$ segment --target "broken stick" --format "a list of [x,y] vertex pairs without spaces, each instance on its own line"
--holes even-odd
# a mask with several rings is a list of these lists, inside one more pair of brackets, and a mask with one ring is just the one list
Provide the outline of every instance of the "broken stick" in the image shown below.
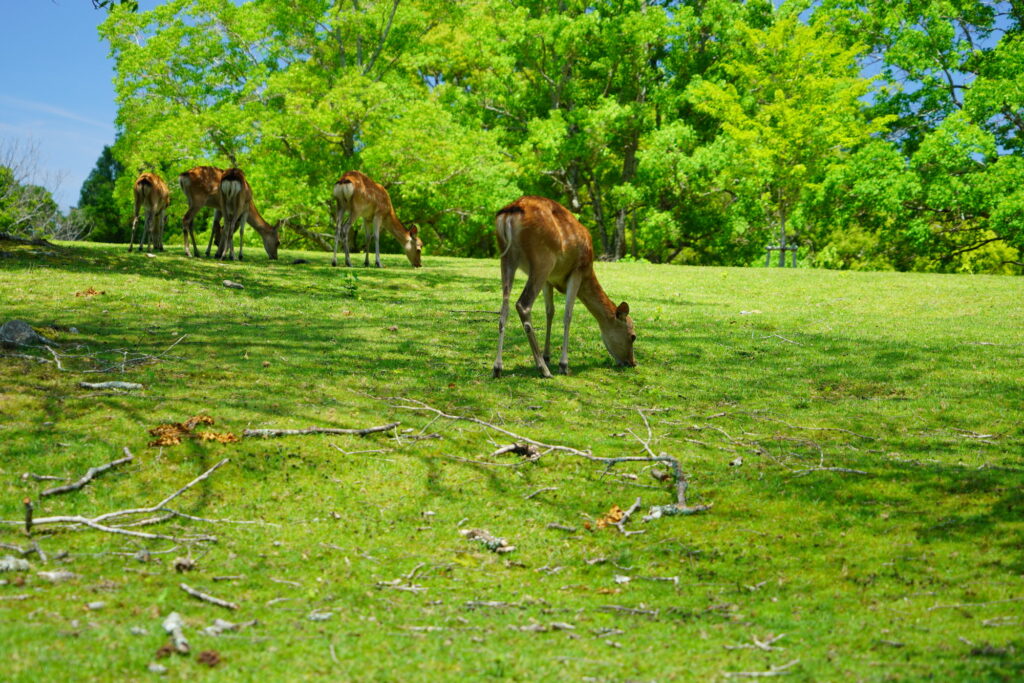
[[233,610],[238,610],[240,605],[213,596],[193,588],[184,583],[180,583],[180,588],[193,597],[218,606]]
[[400,422],[394,422],[389,424],[380,426],[361,429],[330,428],[312,427],[305,429],[248,429],[243,432],[243,437],[260,437],[265,438],[283,436],[316,434],[355,435],[364,436],[373,433],[388,431],[400,425]]
[[45,490],[40,493],[40,497],[45,497],[80,490],[90,482],[97,476],[119,465],[132,461],[134,457],[126,446],[124,448],[125,457],[119,459],[98,467],[93,467],[88,470],[85,475],[75,482],[65,485]]

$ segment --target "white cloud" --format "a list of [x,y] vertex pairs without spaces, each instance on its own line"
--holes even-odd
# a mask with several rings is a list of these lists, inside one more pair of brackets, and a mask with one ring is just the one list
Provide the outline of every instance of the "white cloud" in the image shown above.
[[4,105],[21,109],[45,113],[62,118],[96,127],[112,133],[114,129],[110,123],[106,123],[87,118],[61,108],[44,103],[24,100],[3,95],[0,95],[0,105]]

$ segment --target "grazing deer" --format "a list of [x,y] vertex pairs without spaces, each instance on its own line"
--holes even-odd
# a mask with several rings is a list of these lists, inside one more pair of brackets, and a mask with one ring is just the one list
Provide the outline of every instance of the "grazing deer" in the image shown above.
[[336,230],[332,265],[337,267],[337,252],[339,239],[343,239],[345,251],[345,265],[350,267],[349,232],[355,220],[363,219],[366,232],[366,254],[363,265],[369,267],[370,233],[369,227],[372,222],[375,245],[376,267],[381,268],[379,241],[382,224],[398,240],[413,267],[421,267],[422,242],[418,237],[418,228],[413,224],[407,230],[397,218],[386,189],[359,171],[347,171],[335,185],[332,193],[336,201]]
[[[188,209],[183,219],[183,239],[186,256],[191,256],[189,245],[190,237],[193,252],[198,255],[193,225],[195,217],[203,207],[215,208],[214,221],[206,253],[209,257],[212,245],[216,238],[218,246],[216,257],[223,258],[227,244],[220,226],[222,212],[221,183],[226,171],[215,167],[199,166],[179,175],[179,182],[188,202]],[[261,237],[269,259],[276,260],[279,243],[279,223],[272,226],[263,219],[254,205],[251,189],[243,175],[242,180],[248,192],[248,197],[245,207],[245,217],[241,223],[247,223],[255,229]],[[238,254],[241,261],[241,247]]]
[[[526,272],[528,280],[516,305],[536,363],[545,378],[553,377],[549,369],[553,307],[553,288],[565,293],[564,327],[560,369],[563,374],[569,374],[568,361],[569,330],[575,299],[579,298],[598,322],[603,341],[612,358],[621,366],[636,366],[633,347],[636,338],[628,304],[623,302],[616,306],[604,292],[593,270],[594,254],[589,232],[569,211],[556,202],[542,197],[526,196],[499,210],[496,219],[498,242],[501,254],[502,302],[499,321],[498,353],[493,369],[493,377],[499,377],[503,369],[502,352],[511,289],[517,268]],[[543,287],[545,295],[546,313],[546,338],[542,356],[531,319],[532,305]]]
[[142,172],[133,185],[134,203],[134,217],[132,222],[129,252],[133,251],[136,225],[139,218],[140,209],[144,209],[145,215],[143,230],[140,236],[139,251],[142,251],[148,236],[151,249],[158,251],[163,251],[163,232],[166,225],[166,211],[170,201],[170,195],[168,185],[158,175],[148,172]]
[[239,261],[243,259],[242,251],[244,244],[244,226],[248,216],[249,208],[252,204],[252,190],[242,170],[238,168],[232,168],[225,171],[221,179],[220,188],[220,209],[224,222],[218,254],[219,259],[234,260],[234,244],[233,240],[235,231],[239,230]]

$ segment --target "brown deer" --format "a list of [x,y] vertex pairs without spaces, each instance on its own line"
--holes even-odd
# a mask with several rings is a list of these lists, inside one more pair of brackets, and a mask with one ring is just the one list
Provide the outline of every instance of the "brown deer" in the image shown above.
[[397,239],[413,267],[421,267],[422,242],[418,237],[418,228],[412,224],[407,230],[397,218],[387,190],[360,171],[347,171],[336,183],[333,190],[333,196],[336,202],[336,230],[332,265],[337,267],[337,253],[339,238],[344,241],[345,265],[351,267],[349,233],[355,220],[363,219],[366,236],[366,254],[363,265],[369,267],[370,235],[370,225],[372,220],[375,247],[376,267],[381,268],[379,241],[382,224]]
[[170,201],[169,188],[160,176],[150,172],[143,172],[138,177],[133,186],[134,202],[134,217],[132,222],[129,252],[133,252],[136,225],[139,218],[140,209],[144,209],[145,215],[143,230],[140,236],[139,251],[142,252],[148,236],[151,249],[155,251],[163,251],[163,234],[166,223],[166,211]]
[[[499,378],[503,369],[502,352],[511,289],[517,268],[528,275],[527,283],[516,305],[537,366],[545,378],[553,377],[549,369],[553,315],[553,288],[566,295],[562,351],[559,367],[562,374],[569,374],[568,359],[569,330],[575,299],[579,298],[598,322],[605,347],[619,366],[636,366],[633,347],[636,338],[628,304],[623,302],[616,306],[604,292],[594,273],[594,253],[589,232],[570,212],[557,202],[542,197],[526,196],[499,210],[496,219],[498,242],[501,254],[502,302],[500,311],[498,349],[492,375]],[[546,337],[543,355],[539,347],[531,317],[532,305],[543,287],[545,295],[546,313]]]
[[218,253],[220,259],[234,260],[234,231],[239,230],[239,261],[243,260],[244,232],[244,226],[248,216],[249,208],[252,204],[252,190],[242,170],[238,168],[231,168],[224,171],[220,184],[220,211],[224,221]]
[[[212,245],[216,239],[218,246],[216,257],[222,259],[227,245],[220,226],[221,214],[221,183],[226,171],[215,167],[199,166],[179,175],[179,182],[188,202],[188,209],[183,219],[183,239],[186,256],[192,256],[189,247],[190,237],[193,252],[198,256],[198,252],[193,227],[194,218],[203,207],[215,208],[214,221],[206,253],[209,257]],[[255,229],[261,237],[267,254],[270,259],[277,260],[279,241],[279,224],[272,226],[263,219],[254,205],[251,188],[242,175],[243,181],[249,195],[245,208],[243,224],[247,223]],[[238,254],[241,261],[241,247]]]

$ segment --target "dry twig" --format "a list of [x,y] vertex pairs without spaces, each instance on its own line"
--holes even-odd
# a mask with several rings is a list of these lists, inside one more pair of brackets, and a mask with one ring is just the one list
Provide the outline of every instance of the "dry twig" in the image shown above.
[[[650,514],[644,517],[645,521],[665,516],[694,514],[710,509],[712,505],[687,506],[685,496],[688,483],[677,459],[665,453],[654,455],[647,446],[648,456],[601,457],[593,455],[589,450],[581,450],[567,446],[546,443],[522,436],[504,428],[474,417],[449,414],[416,399],[401,397],[374,397],[378,400],[391,401],[398,401],[403,403],[391,403],[392,407],[407,410],[431,412],[437,416],[456,421],[467,421],[507,435],[517,441],[551,451],[563,452],[594,462],[602,463],[609,467],[626,462],[661,462],[671,468],[676,482],[676,502],[670,505],[658,506],[651,508]],[[640,411],[646,425],[646,416]]]
[[119,459],[98,467],[93,467],[88,470],[84,476],[75,482],[65,485],[45,490],[40,493],[40,497],[45,497],[80,490],[100,474],[122,464],[132,461],[134,457],[126,446],[122,449],[126,456]]
[[[215,471],[229,461],[225,458],[199,476],[158,503],[150,507],[122,510],[106,513],[93,518],[82,516],[58,516],[39,518],[25,523],[37,526],[47,524],[83,525],[104,532],[130,536],[152,540],[162,539],[180,542],[215,541],[216,537],[204,535],[182,538],[159,534],[128,530],[123,527],[128,525],[111,525],[104,523],[111,520],[132,515],[149,514],[164,512],[162,516],[134,523],[132,526],[156,523],[174,516],[187,516],[181,513],[166,507],[169,502],[207,478]],[[1,520],[1,524],[21,524],[24,522]]]
[[283,436],[317,434],[352,435],[364,436],[373,433],[388,431],[398,426],[401,422],[395,422],[385,425],[361,429],[330,428],[312,427],[305,429],[248,429],[243,432],[243,437],[260,437],[265,438]]
[[213,596],[195,589],[184,583],[179,584],[181,589],[193,597],[212,604],[232,610],[238,610],[240,605]]
[[748,677],[752,678],[771,677],[786,675],[790,673],[789,669],[799,663],[800,660],[794,660],[785,664],[777,666],[772,666],[769,671],[747,672],[723,672],[723,676],[727,678],[740,677]]

